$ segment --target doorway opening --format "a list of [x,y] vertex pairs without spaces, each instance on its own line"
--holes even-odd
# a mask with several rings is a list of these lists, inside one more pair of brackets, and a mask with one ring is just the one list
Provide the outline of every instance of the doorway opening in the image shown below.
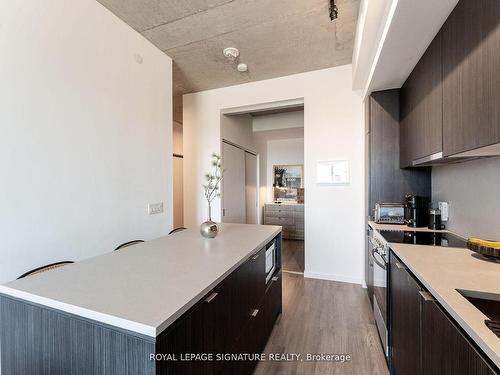
[[284,272],[303,274],[305,266],[305,214],[306,194],[304,182],[304,101],[299,99],[285,105],[281,102],[258,106],[241,107],[221,111],[221,152],[225,175],[222,185],[221,195],[222,209],[222,221],[229,223],[240,223],[282,226],[283,246],[282,268]]

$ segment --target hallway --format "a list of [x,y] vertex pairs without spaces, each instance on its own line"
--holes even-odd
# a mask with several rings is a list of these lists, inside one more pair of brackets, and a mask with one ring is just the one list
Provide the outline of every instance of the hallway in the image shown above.
[[304,245],[304,240],[295,240],[283,239],[282,252],[283,260],[282,258],[283,266],[283,270],[288,272],[297,273],[304,273],[305,258]]
[[[265,353],[302,353],[303,362],[298,361],[288,362],[263,362],[259,363],[254,374],[258,375],[273,374],[305,374],[380,375],[389,375],[366,292],[360,285],[303,278],[301,275],[283,273],[283,313],[276,324],[265,349]],[[319,354],[349,354],[352,360],[343,363],[328,361],[305,362],[306,353]]]

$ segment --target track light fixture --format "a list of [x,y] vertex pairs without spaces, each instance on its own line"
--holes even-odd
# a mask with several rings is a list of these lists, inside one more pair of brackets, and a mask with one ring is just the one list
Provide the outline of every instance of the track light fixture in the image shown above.
[[338,8],[335,2],[335,0],[330,0],[330,11],[329,15],[331,20],[332,21],[338,18]]

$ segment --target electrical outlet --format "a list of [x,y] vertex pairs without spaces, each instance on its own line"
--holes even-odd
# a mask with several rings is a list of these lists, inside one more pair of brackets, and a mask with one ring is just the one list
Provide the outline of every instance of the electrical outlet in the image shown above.
[[160,203],[150,203],[148,206],[148,211],[149,215],[152,215],[164,213],[163,202],[158,202]]
[[444,222],[448,221],[449,217],[449,209],[448,202],[438,202],[439,209],[441,213],[441,220]]

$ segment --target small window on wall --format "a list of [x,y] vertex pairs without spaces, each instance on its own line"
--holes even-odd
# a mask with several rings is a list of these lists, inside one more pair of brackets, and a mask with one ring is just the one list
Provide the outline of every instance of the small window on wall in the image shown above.
[[317,162],[317,184],[334,185],[344,185],[349,184],[349,160],[335,160],[333,161],[321,161]]

